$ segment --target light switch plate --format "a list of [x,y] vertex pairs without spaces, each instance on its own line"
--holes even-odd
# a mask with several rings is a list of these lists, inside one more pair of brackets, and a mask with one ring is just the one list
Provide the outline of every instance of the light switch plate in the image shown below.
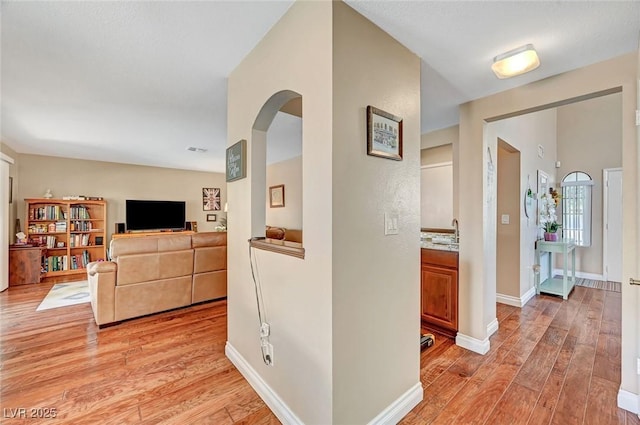
[[398,230],[399,214],[395,212],[389,213],[384,213],[384,223],[385,235],[398,235]]
[[510,218],[509,214],[502,214],[501,217],[501,224],[510,224]]

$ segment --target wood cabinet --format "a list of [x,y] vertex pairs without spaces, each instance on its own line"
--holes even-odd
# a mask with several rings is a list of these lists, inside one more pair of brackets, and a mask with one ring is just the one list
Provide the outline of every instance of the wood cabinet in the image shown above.
[[44,251],[43,247],[27,245],[14,245],[9,247],[9,285],[11,286],[38,283],[41,281],[41,262]]
[[81,275],[86,275],[86,265],[90,262],[106,258],[106,200],[68,200],[40,198],[36,199],[25,199],[26,205],[26,230],[29,243],[35,245],[47,247],[42,266],[45,271],[43,278],[58,278],[62,277],[72,279]]
[[444,251],[430,249],[421,249],[421,317],[423,327],[452,337],[456,336],[458,329],[458,252]]

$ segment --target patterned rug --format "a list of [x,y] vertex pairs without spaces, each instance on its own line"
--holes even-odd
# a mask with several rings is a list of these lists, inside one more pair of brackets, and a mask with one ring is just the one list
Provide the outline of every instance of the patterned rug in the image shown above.
[[581,286],[598,289],[606,290],[616,292],[621,292],[621,282],[605,281],[595,280],[580,278],[576,278],[576,285]]
[[90,302],[90,295],[88,287],[88,282],[86,281],[81,281],[66,283],[55,284],[35,311],[39,311]]

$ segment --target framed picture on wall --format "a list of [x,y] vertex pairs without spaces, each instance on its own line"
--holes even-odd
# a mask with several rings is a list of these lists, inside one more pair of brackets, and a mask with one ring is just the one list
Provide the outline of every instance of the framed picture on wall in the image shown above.
[[285,207],[284,186],[282,183],[281,185],[271,186],[269,189],[270,207],[272,208],[281,207]]
[[537,197],[538,195],[537,205],[536,224],[540,225],[540,217],[542,204],[542,200],[540,199],[540,195],[548,193],[549,187],[549,176],[545,172],[541,170],[537,170]]
[[403,153],[402,124],[403,120],[399,117],[369,105],[367,108],[367,154],[394,160],[402,160]]
[[206,214],[206,221],[210,222],[214,222],[217,221],[217,215],[215,214]]
[[220,188],[202,188],[203,202],[203,211],[219,211],[221,208],[220,192]]

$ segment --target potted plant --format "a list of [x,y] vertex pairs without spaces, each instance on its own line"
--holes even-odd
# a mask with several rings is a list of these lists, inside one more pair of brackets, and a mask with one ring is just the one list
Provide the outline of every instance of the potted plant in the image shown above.
[[557,221],[556,208],[560,198],[558,192],[552,188],[550,188],[549,193],[542,194],[540,200],[541,200],[539,221],[544,231],[544,239],[547,241],[558,241],[558,231],[561,226]]

